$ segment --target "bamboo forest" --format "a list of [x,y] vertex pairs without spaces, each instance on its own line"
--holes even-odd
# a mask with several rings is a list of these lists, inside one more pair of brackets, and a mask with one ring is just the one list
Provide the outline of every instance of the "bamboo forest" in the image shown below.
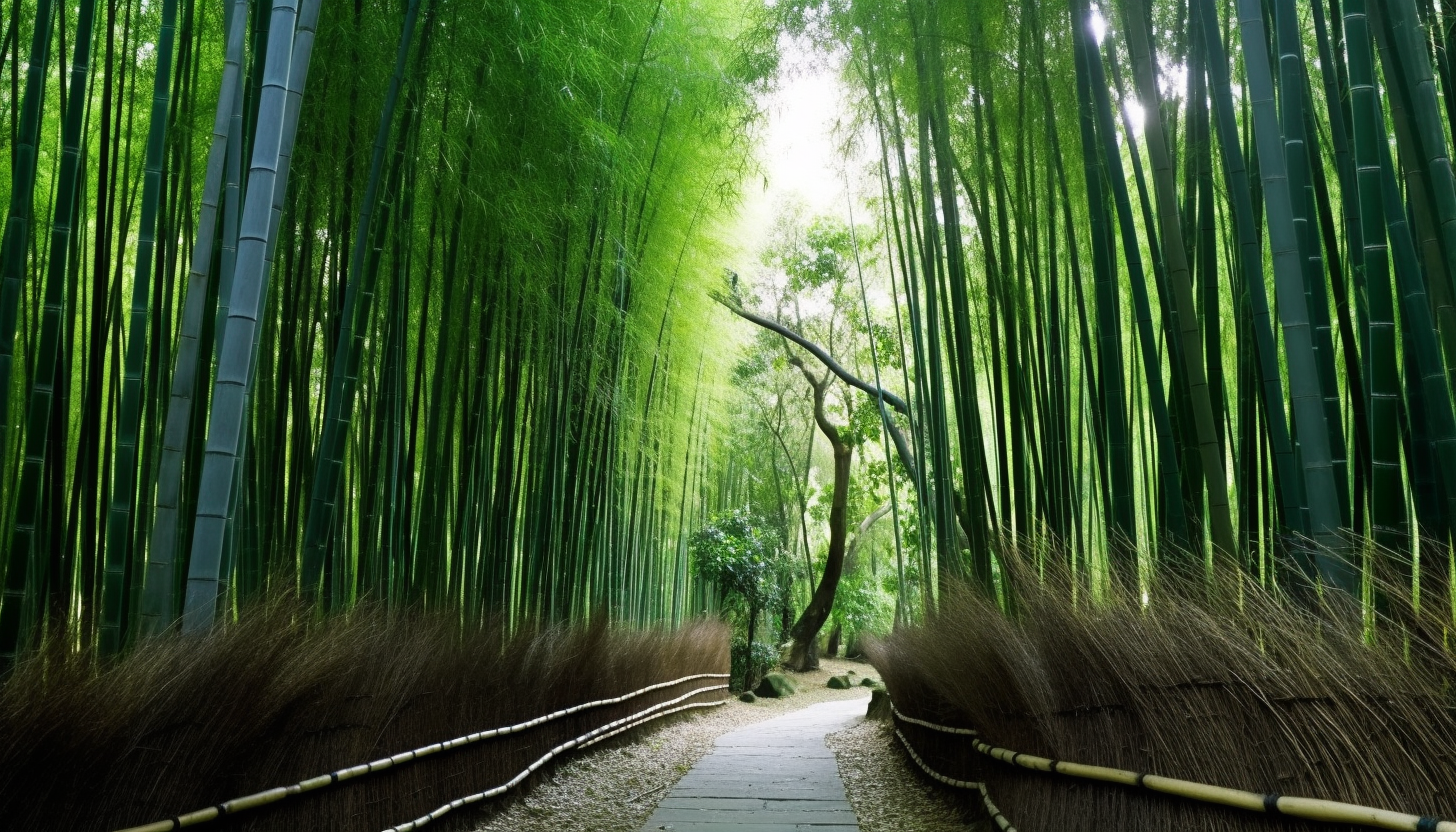
[[1425,0],[0,0],[0,601],[0,817],[24,830],[525,830],[744,832],[1369,829],[1456,832],[1456,4]]

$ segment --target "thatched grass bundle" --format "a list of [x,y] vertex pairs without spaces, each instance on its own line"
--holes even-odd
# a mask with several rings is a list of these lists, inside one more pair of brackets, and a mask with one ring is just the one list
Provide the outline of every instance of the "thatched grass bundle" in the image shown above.
[[[1318,615],[1247,583],[1216,588],[1159,586],[1145,605],[1141,593],[1122,591],[1093,603],[1085,587],[1075,596],[1067,576],[1034,577],[1015,564],[1007,575],[1016,611],[1009,616],[981,594],[950,590],[933,619],[869,645],[867,651],[901,712],[940,724],[975,728],[990,745],[1050,758],[1174,777],[1245,790],[1335,800],[1448,819],[1456,815],[1456,664],[1441,644],[1442,626],[1432,615],[1362,623],[1358,609],[1326,609]],[[1214,806],[1140,790],[1014,768],[973,751],[970,738],[951,736],[902,721],[896,724],[932,768],[957,780],[984,781],[1002,812],[1021,830],[1331,830],[1339,827]]]
[[[280,604],[203,638],[160,638],[100,672],[86,661],[35,659],[0,688],[0,825],[8,829],[102,831],[158,820],[258,791],[481,730],[513,724],[590,700],[614,697],[689,674],[728,672],[728,632],[718,623],[696,622],[677,631],[620,629],[598,620],[588,625],[520,629],[509,635],[496,625],[463,634],[455,621],[362,609],[314,625],[296,608]],[[674,685],[619,704],[584,711],[526,731],[460,748],[207,825],[208,830],[376,830],[418,817],[454,799],[500,785],[564,740],[720,679]],[[467,828],[480,814],[464,809],[430,828]],[[717,691],[687,701],[722,698]]]

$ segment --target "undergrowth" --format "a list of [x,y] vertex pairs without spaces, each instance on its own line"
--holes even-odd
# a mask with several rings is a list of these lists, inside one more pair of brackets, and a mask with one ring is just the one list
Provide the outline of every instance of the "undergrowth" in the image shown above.
[[[866,651],[902,712],[941,724],[976,728],[990,745],[1045,757],[1176,777],[1246,790],[1344,801],[1421,815],[1456,816],[1456,662],[1442,646],[1444,623],[1431,613],[1381,617],[1363,628],[1359,610],[1328,597],[1320,613],[1238,579],[1215,586],[1165,581],[1145,604],[1140,593],[1116,589],[1096,603],[1065,574],[1036,575],[1026,564],[1012,561],[1006,571],[1013,612],[1007,615],[991,600],[964,587],[948,591],[931,619],[868,644]],[[898,726],[932,767],[956,779],[986,782],[999,809],[1021,830],[1253,830],[1341,828],[1202,804],[1134,789],[1014,768],[974,752],[967,740],[901,722]]]
[[738,639],[733,642],[731,656],[731,679],[735,690],[750,690],[760,679],[777,665],[779,658],[779,650],[775,645],[761,641],[753,641],[751,652],[749,645],[745,640]]
[[[362,608],[315,624],[296,604],[276,603],[202,638],[164,637],[151,640],[120,661],[98,670],[93,657],[37,658],[20,667],[0,692],[0,827],[19,830],[109,830],[166,818],[240,796],[485,729],[517,723],[586,701],[612,697],[689,674],[728,672],[728,632],[720,622],[695,621],[676,631],[623,629],[599,619],[579,626],[525,626],[509,634],[496,624],[462,633],[455,619]],[[589,710],[524,732],[471,745],[207,825],[208,830],[373,830],[414,819],[453,799],[500,785],[556,745],[606,723],[723,679],[686,682],[614,705]],[[480,818],[477,809],[455,811],[431,829],[463,828]],[[724,696],[716,691],[686,701],[706,701]]]

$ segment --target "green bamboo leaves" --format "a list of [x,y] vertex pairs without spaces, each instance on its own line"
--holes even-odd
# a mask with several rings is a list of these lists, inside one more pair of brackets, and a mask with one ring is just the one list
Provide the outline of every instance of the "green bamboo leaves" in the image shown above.
[[1126,579],[1136,575],[1134,547],[1137,539],[1133,499],[1133,466],[1123,365],[1119,287],[1115,270],[1111,223],[1108,214],[1099,158],[1093,64],[1099,60],[1087,4],[1072,2],[1074,52],[1077,70],[1078,121],[1081,134],[1096,297],[1097,374],[1101,391],[1099,442],[1105,446],[1110,515],[1108,525],[1109,546]]
[[[1322,578],[1337,588],[1353,591],[1356,585],[1352,569],[1342,554],[1340,499],[1331,452],[1331,432],[1328,428],[1304,286],[1303,267],[1300,261],[1288,167],[1275,109],[1273,81],[1270,71],[1262,12],[1257,3],[1239,2],[1239,18],[1269,234],[1289,378],[1293,417],[1298,431],[1310,517],[1310,533],[1321,551],[1313,556]],[[1303,175],[1294,181],[1303,184]]]
[[[964,473],[979,452],[992,460],[979,503],[998,526],[1064,545],[1069,563],[1095,585],[1111,573],[1143,583],[1161,569],[1244,568],[1312,604],[1328,590],[1360,595],[1369,577],[1422,551],[1420,582],[1444,602],[1452,511],[1446,482],[1450,416],[1452,243],[1456,201],[1433,60],[1447,73],[1441,37],[1432,52],[1427,29],[1437,17],[1410,0],[1382,7],[1369,26],[1358,1],[1332,19],[1319,4],[1311,17],[1294,2],[1237,2],[1238,47],[1225,49],[1226,10],[1210,0],[1177,5],[1126,0],[1115,7],[1027,2],[1010,8],[975,1],[953,9],[907,0],[888,9],[860,2],[840,11],[806,1],[792,6],[826,15],[804,31],[851,48],[850,78],[879,137],[881,191],[910,209],[886,213],[883,234],[905,284],[911,351],[927,436],[947,430]],[[947,175],[932,166],[939,158],[974,161],[954,171],[975,224],[958,231],[939,191]],[[962,281],[971,288],[968,325],[989,353],[969,353],[940,325],[962,315],[953,295]],[[992,391],[978,407],[936,407],[977,383]],[[1081,177],[1066,175],[1065,131],[1081,135]],[[1351,540],[1368,534],[1386,549],[1378,558],[1358,559]],[[1136,98],[1123,97],[1115,69],[1130,61]],[[896,237],[919,216],[918,257]],[[1382,171],[1381,152],[1398,146],[1397,180]],[[941,354],[952,355],[958,376],[933,372]],[[909,81],[919,93],[907,101],[884,94]],[[954,543],[941,539],[937,559],[959,562]],[[903,122],[923,125],[919,135],[892,142]],[[927,32],[937,37],[939,52],[921,46]],[[1143,180],[1144,148],[1151,165],[1151,188]],[[996,425],[972,440],[968,425]],[[923,286],[909,279],[924,264]]]
[[[314,25],[319,3],[228,4],[220,17],[184,3],[120,4],[70,15],[41,0],[35,18],[8,28],[33,50],[3,57],[27,85],[5,119],[17,140],[2,172],[11,185],[0,282],[0,319],[8,403],[27,402],[23,419],[6,418],[0,460],[6,594],[0,602],[0,651],[7,666],[43,640],[114,655],[139,635],[204,630],[260,595],[301,588],[342,608],[365,596],[484,614],[570,616],[607,606],[634,620],[682,619],[701,612],[708,595],[690,573],[681,541],[713,507],[720,389],[729,361],[693,342],[718,314],[704,292],[750,146],[738,131],[775,61],[771,43],[740,49],[748,2],[530,2],[486,10],[446,0],[395,9],[367,6]],[[365,112],[390,99],[371,173]],[[77,51],[71,73],[59,79],[48,53],[58,41]],[[323,94],[304,96],[316,39]],[[93,73],[86,57],[104,43],[106,59]],[[374,49],[375,37],[403,44],[397,52]]]
[[[630,620],[679,620],[712,604],[686,565],[685,532],[772,482],[786,536],[811,566],[814,452],[807,423],[738,454],[727,317],[714,303],[739,192],[750,179],[753,131],[786,31],[816,38],[846,69],[846,130],[868,140],[868,160],[849,175],[876,197],[855,228],[866,254],[857,315],[873,346],[844,365],[906,393],[881,416],[886,474],[906,538],[896,570],[926,594],[900,611],[934,610],[937,581],[965,577],[1011,606],[997,551],[1025,543],[1066,562],[1095,597],[1112,577],[1155,593],[1160,570],[1245,569],[1269,584],[1363,594],[1378,571],[1397,565],[1413,596],[1442,599],[1456,512],[1456,195],[1442,18],[1413,0],[1306,7],[1292,0],[1093,3],[780,0],[525,0],[503,6],[440,0],[322,10],[317,0],[228,1],[223,16],[180,2],[67,5],[28,0],[5,53],[8,205],[0,258],[0,665],[43,640],[114,655],[140,634],[204,630],[261,596],[294,591],[333,610],[367,597],[483,615],[573,617],[601,607]],[[1229,9],[1237,9],[1239,39],[1226,46]],[[1367,536],[1383,553],[1355,557]],[[865,444],[859,466],[882,463]]]
[[[27,427],[14,527],[8,534],[4,596],[0,598],[0,674],[12,667],[30,636],[40,602],[38,588],[45,585],[39,574],[47,555],[44,543],[38,545],[41,495],[40,480],[45,467],[60,344],[60,320],[65,299],[65,253],[69,248],[76,211],[77,174],[83,97],[73,95],[65,116],[60,190],[54,216],[52,242],[60,257],[47,272],[43,316],[27,411]],[[44,2],[38,10],[28,72],[22,131],[26,139],[19,148],[4,244],[0,249],[0,393],[0,428],[8,423],[8,398],[19,279],[24,269],[31,201],[35,178],[35,143],[52,14],[51,4]],[[88,76],[94,1],[82,5],[71,82],[83,84]],[[5,452],[9,437],[0,429],[0,456]],[[7,471],[0,466],[0,478],[7,478]]]
[[1401,481],[1399,416],[1401,393],[1396,354],[1396,329],[1385,225],[1380,143],[1384,141],[1384,121],[1375,87],[1372,37],[1368,29],[1364,0],[1346,0],[1343,19],[1347,40],[1346,54],[1349,70],[1353,145],[1363,245],[1361,255],[1368,298],[1368,354],[1373,480],[1371,506],[1373,537],[1384,546],[1398,547],[1406,543],[1406,510]]
[[1212,544],[1222,553],[1231,557],[1236,552],[1226,477],[1226,465],[1217,434],[1215,412],[1225,407],[1221,400],[1215,405],[1207,378],[1205,352],[1201,342],[1174,180],[1173,162],[1162,124],[1163,103],[1153,66],[1150,10],[1147,3],[1130,2],[1127,17],[1129,47],[1132,55],[1137,89],[1148,117],[1145,133],[1152,164],[1162,251],[1172,289],[1171,305],[1177,311],[1172,322],[1165,321],[1171,341],[1175,333],[1181,344],[1187,392],[1192,400],[1195,433],[1209,506]]
[[[0,238],[0,454],[8,458],[10,418],[9,395],[15,358],[14,346],[22,285],[26,262],[26,248],[30,240],[39,135],[55,8],[53,0],[41,0],[36,4],[31,43],[28,54],[25,87],[19,113],[12,112],[10,122],[18,127],[3,240]],[[8,485],[12,480],[10,470],[0,462],[0,481]]]

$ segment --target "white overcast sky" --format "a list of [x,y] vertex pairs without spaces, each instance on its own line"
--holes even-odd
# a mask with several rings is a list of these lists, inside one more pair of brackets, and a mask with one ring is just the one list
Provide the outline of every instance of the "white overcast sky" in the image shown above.
[[[788,39],[782,44],[783,66],[778,87],[764,102],[767,115],[759,157],[764,177],[745,184],[745,196],[736,233],[739,249],[739,271],[750,274],[757,270],[757,254],[769,234],[777,206],[786,199],[797,198],[805,204],[810,215],[829,214],[844,217],[847,212],[844,169],[834,134],[841,119],[849,120],[845,89],[840,79],[840,57],[812,50],[806,45]],[[862,208],[856,205],[856,220],[863,223]]]
[[[810,215],[829,214],[847,219],[844,161],[837,150],[844,134],[835,135],[841,119],[850,120],[842,76],[844,52],[826,54],[804,41],[785,37],[781,42],[782,65],[777,89],[763,101],[767,116],[759,158],[765,177],[745,183],[744,201],[734,233],[739,250],[736,270],[749,274],[757,270],[757,253],[767,238],[777,206],[790,196],[804,201]],[[872,167],[873,156],[866,152],[873,138],[864,136],[856,159],[847,167],[854,178],[863,179]],[[1172,77],[1166,95],[1180,95],[1186,80],[1186,67],[1164,66],[1163,75]],[[1141,131],[1144,113],[1135,100],[1128,100],[1128,114],[1136,130]],[[1107,22],[1094,9],[1093,24],[1099,43],[1106,34]],[[853,207],[856,223],[865,223],[870,214],[861,201]],[[862,194],[875,187],[874,183],[855,181],[855,189]]]

